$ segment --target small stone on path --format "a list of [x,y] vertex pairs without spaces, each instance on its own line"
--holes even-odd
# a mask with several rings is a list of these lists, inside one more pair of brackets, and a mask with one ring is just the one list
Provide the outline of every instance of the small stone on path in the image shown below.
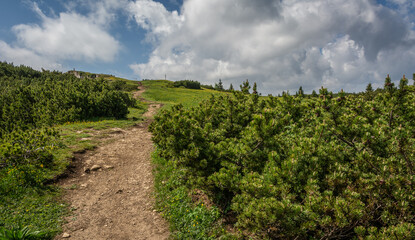
[[65,232],[64,234],[63,232],[62,238],[70,238],[70,234],[69,234]]
[[91,168],[92,171],[96,171],[102,168],[100,167],[102,166],[97,165],[93,165]]
[[115,166],[105,165],[102,167],[105,169],[113,169],[114,167]]

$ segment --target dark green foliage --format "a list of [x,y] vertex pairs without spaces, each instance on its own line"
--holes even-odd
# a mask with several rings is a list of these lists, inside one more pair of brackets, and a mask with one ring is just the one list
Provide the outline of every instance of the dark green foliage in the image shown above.
[[405,91],[397,91],[388,77],[385,82],[385,90],[368,99],[363,95],[347,95],[342,91],[335,96],[325,88],[321,88],[319,96],[311,99],[291,96],[285,92],[281,98],[271,97],[259,101],[256,94],[247,95],[249,83],[241,85],[242,92],[233,92],[232,96],[213,97],[188,111],[179,105],[158,115],[150,128],[154,135],[153,139],[161,156],[174,162],[176,168],[183,172],[182,176],[189,186],[207,191],[225,216],[236,216],[235,226],[251,232],[259,239],[317,239],[340,239],[363,238],[375,239],[404,238],[415,239],[415,136],[415,88],[406,85]]
[[122,83],[116,82],[111,84],[102,79],[91,79],[85,78],[79,79],[71,74],[64,74],[57,72],[51,72],[47,71],[39,72],[24,66],[17,67],[3,62],[0,65],[0,90],[2,93],[0,96],[0,136],[17,129],[23,130],[51,125],[71,121],[86,120],[94,117],[107,117],[124,118],[128,112],[128,106],[135,106],[135,101],[126,93],[122,92],[116,89],[122,88]]
[[230,83],[229,91],[233,91],[234,89],[233,85],[231,84]]
[[190,89],[201,89],[201,85],[198,81],[188,80],[180,80],[182,81],[177,81],[173,83],[173,86],[176,87],[184,87]]
[[404,90],[408,84],[408,79],[405,78],[405,74],[402,79],[401,77],[401,79],[399,85],[399,89],[402,90]]
[[384,88],[384,89],[390,93],[390,94],[394,91],[395,87],[394,88],[394,83],[391,82],[391,77],[390,79],[389,73],[385,79]]
[[[113,81],[112,80],[113,87],[115,90],[119,90],[127,92],[130,92],[138,90],[138,83],[131,81],[127,82],[126,80],[117,79]],[[111,81],[110,82],[111,84]]]
[[220,78],[218,83],[215,83],[215,85],[214,89],[218,91],[225,91],[224,87],[223,86],[222,80]]
[[258,103],[259,99],[259,95],[257,91],[257,86],[256,82],[254,82],[252,96],[252,100],[255,105]]
[[214,90],[214,87],[211,85],[201,85],[202,88]]
[[137,89],[137,86],[135,85],[128,85],[126,81],[118,79],[111,81],[110,83],[112,86],[114,90],[127,91],[132,91]]
[[240,85],[241,92],[245,94],[249,94],[249,91],[251,87],[250,86],[249,81],[247,78],[246,81],[244,81],[242,85]]
[[251,93],[255,94],[258,94],[257,89],[257,84],[255,81],[253,87],[253,92]]
[[300,86],[297,94],[299,96],[304,96],[304,92],[302,86]]
[[373,88],[371,84],[372,83],[369,83],[366,88],[366,93],[372,93],[373,92]]
[[377,93],[374,93],[371,83],[369,83],[366,88],[366,90],[364,94],[365,94],[366,99],[371,100],[373,99],[373,96]]

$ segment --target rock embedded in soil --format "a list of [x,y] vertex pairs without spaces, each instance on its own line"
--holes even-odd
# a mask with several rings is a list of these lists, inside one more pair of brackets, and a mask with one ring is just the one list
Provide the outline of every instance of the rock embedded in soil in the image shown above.
[[64,234],[63,232],[62,238],[70,238],[70,234],[69,234],[65,232]]
[[102,167],[105,169],[113,169],[114,167],[115,166],[105,165]]
[[100,165],[93,165],[91,168],[92,171],[96,171],[102,168],[101,167]]

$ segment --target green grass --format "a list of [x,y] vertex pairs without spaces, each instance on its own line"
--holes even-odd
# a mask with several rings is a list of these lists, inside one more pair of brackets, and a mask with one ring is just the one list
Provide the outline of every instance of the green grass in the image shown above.
[[10,193],[6,196],[0,196],[0,222],[2,225],[0,228],[11,229],[21,229],[25,226],[33,230],[41,230],[47,236],[46,239],[51,238],[61,230],[60,226],[63,222],[62,216],[66,214],[67,210],[66,205],[60,200],[61,192],[58,188],[51,186],[41,188],[23,188],[25,187],[15,188],[15,193]]
[[202,240],[209,239],[217,239],[220,235],[220,239],[236,239],[227,233],[225,230],[217,221],[220,216],[219,210],[214,207],[208,207],[202,202],[192,202],[189,189],[186,186],[185,173],[178,169],[174,161],[169,161],[160,157],[155,152],[152,157],[155,168],[156,207],[162,214],[165,219],[169,221],[173,239],[198,239]]
[[204,89],[198,90],[182,88],[178,88],[168,87],[173,82],[165,80],[145,80],[141,83],[147,88],[143,95],[147,99],[153,101],[164,103],[167,108],[173,105],[178,104],[182,104],[183,106],[188,108],[196,106],[202,101],[210,98],[211,95],[225,95],[230,93],[215,91],[216,90]]
[[[21,169],[15,168],[0,169],[0,189],[4,194],[0,194],[0,239],[9,239],[7,238],[2,238],[2,234],[20,234],[27,232],[35,236],[36,230],[41,232],[35,237],[29,239],[51,239],[55,235],[61,231],[61,226],[63,222],[63,217],[68,211],[66,204],[62,200],[62,192],[60,188],[52,185],[43,185],[37,186],[19,185],[18,180],[23,173]],[[71,122],[55,126],[55,129],[60,133],[60,137],[57,141],[58,147],[53,150],[54,159],[54,163],[52,167],[44,170],[41,175],[47,179],[52,179],[56,176],[62,174],[67,168],[74,153],[81,151],[92,149],[98,145],[108,140],[107,138],[114,128],[128,128],[142,121],[142,114],[147,110],[147,104],[142,103],[138,103],[136,108],[129,108],[130,112],[126,119],[119,120],[104,118],[78,122]],[[16,172],[16,174],[10,174],[10,170]]]
[[46,232],[34,230],[26,226],[27,227],[18,227],[9,229],[4,228],[0,228],[0,240],[12,240],[23,239],[27,240],[38,239],[47,239],[51,237]]

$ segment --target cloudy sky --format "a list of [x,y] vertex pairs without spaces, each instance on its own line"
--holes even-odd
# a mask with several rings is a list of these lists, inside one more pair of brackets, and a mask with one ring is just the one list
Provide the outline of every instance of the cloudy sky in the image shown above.
[[362,91],[370,81],[376,87],[381,86],[387,73],[397,82],[405,73],[410,79],[415,70],[415,1],[410,0],[216,0],[15,0],[2,0],[0,4],[0,61],[4,61],[27,65],[37,69],[51,69],[65,71],[75,68],[80,70],[101,73],[107,73],[131,79],[164,79],[165,75],[171,80],[192,79],[211,85],[221,79],[226,87],[231,83],[236,87],[245,79],[258,83],[260,92],[277,94],[284,90],[296,91],[301,85],[307,92],[325,86],[332,90]]

